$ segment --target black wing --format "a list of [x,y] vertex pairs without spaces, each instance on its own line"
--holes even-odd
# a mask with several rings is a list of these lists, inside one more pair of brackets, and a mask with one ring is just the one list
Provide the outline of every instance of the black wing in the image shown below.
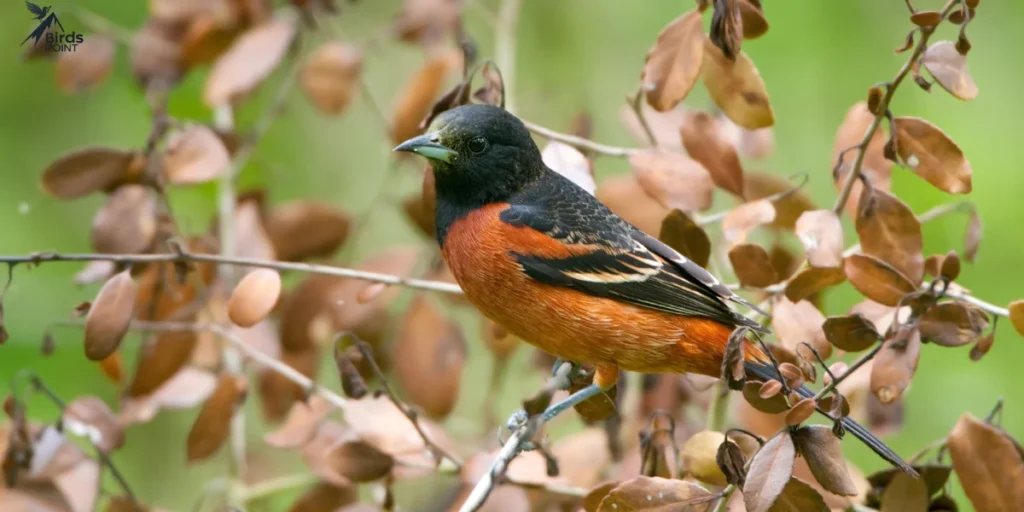
[[588,193],[554,172],[548,172],[549,176],[532,186],[519,197],[501,215],[501,220],[509,225],[533,229],[570,248],[572,256],[555,258],[544,256],[544,251],[512,253],[528,276],[543,283],[574,288],[594,296],[613,298],[622,302],[679,315],[702,317],[732,325],[744,325],[760,331],[764,330],[759,324],[731,310],[725,301],[729,300],[753,307],[748,302],[737,296],[705,270],[654,238],[645,234],[613,213]]

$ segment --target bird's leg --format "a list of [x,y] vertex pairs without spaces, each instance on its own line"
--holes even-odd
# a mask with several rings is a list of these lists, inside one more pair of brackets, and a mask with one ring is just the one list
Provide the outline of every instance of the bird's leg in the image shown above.
[[548,407],[542,414],[542,423],[549,421],[565,410],[583,402],[612,388],[617,383],[618,377],[618,368],[614,366],[610,366],[598,365],[595,370],[593,381],[590,385],[575,392],[565,399],[555,404]]
[[[562,364],[568,362],[571,366],[569,373],[569,380],[572,381],[575,377],[581,370],[581,365],[578,363],[566,360],[560,357],[557,357],[553,365],[551,372],[552,376],[555,376]],[[568,385],[560,389],[568,389],[570,385]]]

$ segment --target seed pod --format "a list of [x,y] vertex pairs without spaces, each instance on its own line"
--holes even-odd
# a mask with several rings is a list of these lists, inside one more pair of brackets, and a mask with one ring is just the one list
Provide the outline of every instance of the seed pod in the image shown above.
[[251,327],[266,318],[273,309],[281,293],[281,278],[276,271],[269,269],[257,269],[244,276],[234,290],[227,304],[228,315],[232,322],[241,327]]
[[86,320],[84,342],[86,355],[90,360],[97,361],[104,359],[117,349],[127,330],[132,319],[137,287],[127,269],[110,278],[100,290],[90,309]]

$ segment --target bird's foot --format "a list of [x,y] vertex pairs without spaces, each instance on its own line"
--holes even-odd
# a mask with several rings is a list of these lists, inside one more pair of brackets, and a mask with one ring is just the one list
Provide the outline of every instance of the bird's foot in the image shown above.
[[[563,364],[567,363],[571,365],[569,373],[569,381],[572,381],[582,370],[581,364],[566,360],[560,357],[557,357],[551,371],[551,376],[556,376],[559,370]],[[568,389],[569,385],[565,386],[558,389]]]
[[[522,428],[529,419],[527,412],[522,408],[511,415],[506,422],[505,427],[509,432],[515,432]],[[528,451],[536,449],[537,445],[531,441],[521,441],[521,451]],[[507,439],[503,439],[501,430],[499,427],[498,438],[499,446],[504,446]]]

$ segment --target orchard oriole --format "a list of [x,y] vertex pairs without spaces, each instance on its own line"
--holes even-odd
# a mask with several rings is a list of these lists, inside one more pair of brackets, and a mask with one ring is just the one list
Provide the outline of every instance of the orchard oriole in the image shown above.
[[[452,273],[470,301],[487,317],[522,339],[562,359],[595,365],[594,383],[544,411],[544,420],[615,385],[619,369],[643,373],[688,372],[719,377],[728,339],[738,325],[760,332],[770,332],[755,321],[731,310],[729,301],[754,308],[701,267],[613,213],[593,196],[544,164],[539,150],[522,121],[503,109],[492,105],[464,105],[440,114],[425,133],[394,148],[426,157],[433,169],[436,189],[435,235]],[[865,428],[845,417],[841,424],[886,460],[912,473],[910,466]],[[777,370],[757,347],[748,341],[745,364],[746,374],[760,380],[779,379]],[[806,398],[814,394],[805,386],[797,392]]]

